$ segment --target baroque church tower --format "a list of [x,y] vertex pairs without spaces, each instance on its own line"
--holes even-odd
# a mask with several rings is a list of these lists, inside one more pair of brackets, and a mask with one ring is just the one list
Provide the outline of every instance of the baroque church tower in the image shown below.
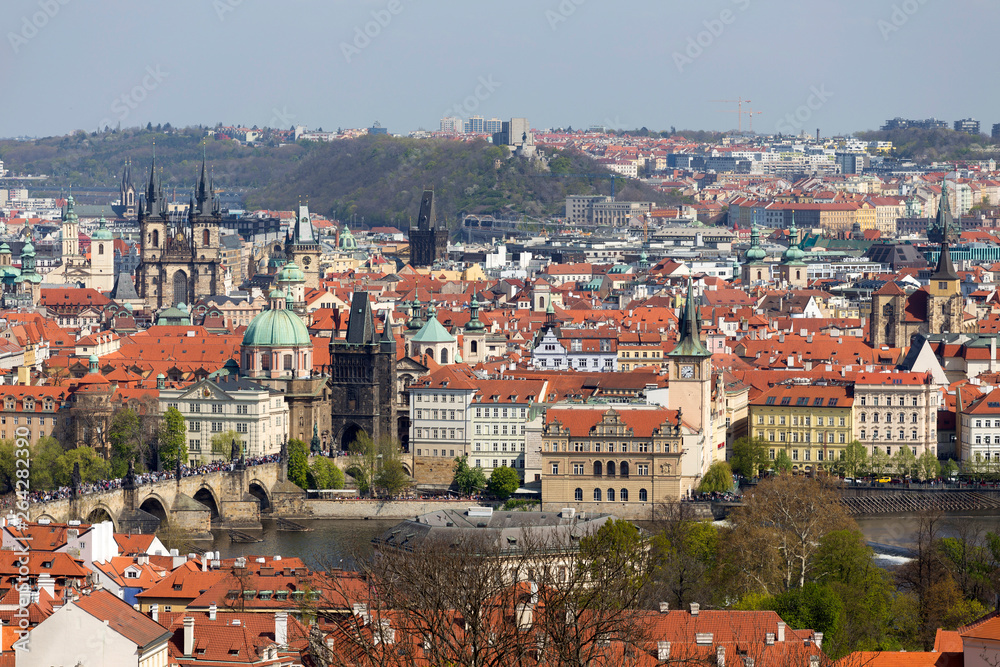
[[203,160],[200,179],[186,215],[181,212],[169,212],[160,174],[157,174],[154,156],[145,197],[139,201],[138,215],[141,231],[141,262],[136,271],[136,289],[149,308],[156,310],[184,303],[189,304],[197,298],[223,293],[225,272],[221,257],[219,235],[221,217],[213,186],[208,177],[206,164]]

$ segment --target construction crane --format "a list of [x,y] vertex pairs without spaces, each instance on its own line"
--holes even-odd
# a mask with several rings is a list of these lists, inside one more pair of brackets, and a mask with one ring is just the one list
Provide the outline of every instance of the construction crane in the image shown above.
[[742,107],[745,104],[750,104],[752,100],[740,98],[733,100],[712,100],[712,102],[727,103],[737,103],[737,109],[722,110],[723,113],[738,113],[738,131],[742,134],[742,118],[744,114]]
[[551,174],[552,176],[557,177],[586,178],[605,178],[611,180],[611,196],[614,200],[615,195],[616,180],[623,178],[622,175],[615,172],[610,172],[608,173],[563,173]]
[[752,135],[753,129],[752,125],[753,121],[753,115],[760,115],[764,112],[758,111],[754,111],[748,107],[748,111],[746,112],[749,118],[749,131]]

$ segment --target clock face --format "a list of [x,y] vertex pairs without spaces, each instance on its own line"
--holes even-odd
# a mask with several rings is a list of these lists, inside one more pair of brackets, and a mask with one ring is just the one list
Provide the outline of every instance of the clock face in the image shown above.
[[694,365],[681,365],[679,371],[680,378],[685,379],[690,379],[694,377]]

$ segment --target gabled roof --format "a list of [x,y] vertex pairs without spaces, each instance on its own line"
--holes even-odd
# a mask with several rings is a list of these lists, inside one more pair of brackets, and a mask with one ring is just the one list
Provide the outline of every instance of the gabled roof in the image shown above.
[[99,620],[104,622],[113,630],[141,648],[150,647],[168,639],[171,633],[163,626],[137,611],[130,605],[109,592],[103,589],[74,601],[74,605]]

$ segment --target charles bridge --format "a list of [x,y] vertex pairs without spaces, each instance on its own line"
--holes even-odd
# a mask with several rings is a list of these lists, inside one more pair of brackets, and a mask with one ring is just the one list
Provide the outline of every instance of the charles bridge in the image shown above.
[[233,470],[211,472],[184,477],[178,476],[142,485],[136,484],[134,474],[125,478],[121,488],[83,494],[75,492],[68,498],[32,504],[29,511],[30,520],[48,519],[54,522],[77,520],[87,523],[111,521],[116,532],[149,533],[161,528],[182,532],[191,539],[210,538],[212,527],[253,529],[261,527],[261,512],[290,516],[304,515],[305,492],[287,480],[283,462],[277,461],[250,466],[236,464]]

